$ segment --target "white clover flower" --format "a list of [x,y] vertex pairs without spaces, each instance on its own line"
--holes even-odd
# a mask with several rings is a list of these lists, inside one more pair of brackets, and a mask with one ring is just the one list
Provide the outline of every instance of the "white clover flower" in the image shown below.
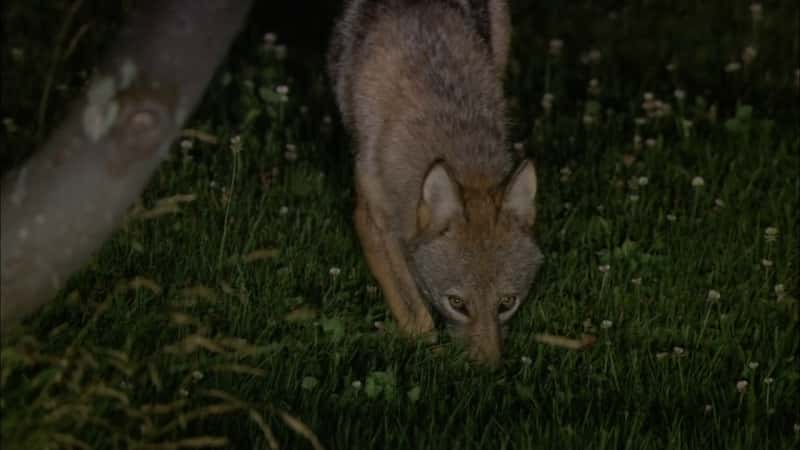
[[761,263],[763,267],[768,268],[773,266],[773,261],[765,258],[761,260]]
[[643,98],[645,102],[652,102],[655,98],[654,94],[653,93],[648,91],[643,94]]
[[554,100],[554,95],[550,93],[544,93],[541,101],[541,105],[544,110],[549,112],[552,108]]
[[719,291],[712,289],[710,291],[709,289],[707,296],[707,300],[712,302],[717,301],[721,298],[721,295]]
[[751,361],[748,363],[748,367],[752,370],[754,370],[758,368],[759,367],[759,363],[755,361]]
[[644,186],[648,185],[649,181],[649,179],[645,176],[640,176],[637,181],[639,186]]
[[193,147],[193,141],[189,139],[185,139],[181,140],[180,145],[181,149],[186,150],[191,150]]
[[288,207],[284,205],[279,208],[279,214],[282,216],[288,215],[289,209]]
[[263,39],[263,40],[267,46],[272,46],[277,40],[277,35],[272,32],[268,32],[264,34]]
[[329,274],[334,278],[340,275],[341,273],[341,269],[338,267],[334,267],[336,266],[329,268]]
[[685,99],[686,95],[685,91],[680,89],[676,89],[674,92],[674,95],[677,100],[681,101]]
[[736,61],[731,61],[724,68],[725,72],[731,73],[739,71],[741,67],[740,63]]
[[748,46],[743,49],[741,57],[742,62],[746,65],[751,64],[756,58],[758,53],[756,48],[752,46]]
[[738,380],[736,384],[736,388],[739,393],[742,394],[747,390],[749,383],[747,380]]
[[550,40],[549,45],[549,53],[553,56],[558,56],[560,55],[563,48],[564,44],[563,40],[556,38]]
[[297,154],[296,146],[293,144],[286,144],[286,151],[284,152],[284,156],[287,161],[296,161],[298,157],[298,152]]
[[204,378],[204,374],[200,371],[198,370],[196,370],[192,372],[192,378],[196,381],[202,380]]
[[521,359],[521,363],[524,365],[529,365],[532,363],[532,359],[530,357],[526,356],[522,356]]
[[721,208],[725,207],[725,203],[722,199],[718,198],[716,199],[715,200],[715,205],[720,208]]
[[678,346],[674,346],[676,347],[673,347],[673,352],[676,356],[680,357],[685,355],[685,353],[686,353],[684,348]]
[[631,283],[637,286],[640,286],[642,283],[642,278],[640,277],[636,277],[631,279]]
[[613,322],[610,320],[603,320],[600,325],[602,329],[608,329],[612,327],[613,326]]
[[600,265],[598,266],[598,270],[603,273],[606,273],[610,271],[611,266],[608,264],[603,264],[605,265]]
[[750,9],[752,19],[755,23],[761,20],[763,15],[763,8],[761,3],[760,2],[756,2],[751,4],[749,9]]
[[766,385],[770,385],[774,383],[774,378],[770,377],[766,377],[764,378],[764,382]]
[[710,404],[706,404],[704,408],[704,412],[707,414],[711,413],[713,410],[713,406]]
[[772,242],[776,241],[779,234],[779,232],[778,228],[774,227],[767,227],[764,233],[766,242]]
[[783,298],[785,294],[785,288],[783,284],[776,284],[773,289],[775,293],[779,300]]
[[275,88],[276,93],[277,93],[284,96],[288,95],[289,91],[289,87],[286,85],[280,85]]
[[362,382],[358,380],[356,380],[352,382],[351,385],[354,389],[359,390],[362,388]]
[[230,140],[230,147],[232,152],[235,153],[239,153],[242,149],[243,144],[242,143],[241,136],[239,135],[234,135]]
[[589,126],[593,125],[594,123],[594,118],[589,114],[585,114],[582,119],[584,125]]
[[630,201],[634,203],[638,202],[640,198],[640,196],[636,194],[632,194],[628,196],[629,200]]
[[691,185],[696,188],[702,187],[706,184],[703,178],[699,176],[695,176],[691,181]]

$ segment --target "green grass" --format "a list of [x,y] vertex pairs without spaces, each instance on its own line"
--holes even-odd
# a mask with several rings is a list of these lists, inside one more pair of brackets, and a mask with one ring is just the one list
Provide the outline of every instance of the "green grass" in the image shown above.
[[[307,425],[327,448],[524,449],[788,449],[800,446],[800,364],[798,202],[800,198],[796,64],[798,19],[791,2],[765,3],[763,21],[753,24],[747,3],[711,2],[638,2],[613,14],[593,1],[515,6],[514,53],[507,84],[515,143],[536,160],[540,179],[537,233],[547,259],[529,299],[513,321],[502,367],[494,371],[471,366],[454,343],[412,344],[398,338],[361,255],[351,222],[353,195],[348,142],[338,124],[322,67],[324,28],[305,36],[300,20],[260,5],[188,127],[217,137],[216,145],[194,139],[187,149],[179,141],[120,230],[52,302],[2,339],[2,448],[268,448],[273,438],[285,448],[310,448],[309,442],[280,415],[286,411]],[[37,118],[43,83],[51,72],[55,82],[43,127],[52,128],[79,92],[87,71],[122,14],[98,1],[82,8],[66,33],[68,41],[84,23],[92,26],[69,58],[52,65],[56,37],[18,32],[33,19],[59,29],[69,5],[53,1],[46,11],[22,2],[6,6],[8,37],[3,56],[4,106],[3,169],[21,158],[41,139]],[[535,333],[596,336],[597,344],[584,352],[571,352],[535,343]],[[642,121],[644,92],[671,104],[671,114]],[[750,43],[759,50],[755,61],[732,72],[723,70]],[[261,34],[277,28],[288,57],[263,49]],[[550,39],[564,39],[562,56],[547,56]],[[180,194],[194,195],[171,209],[162,200]],[[582,64],[581,53],[600,50],[599,62]],[[548,115],[540,103],[545,91],[556,96]],[[274,93],[278,84],[290,87],[286,103]],[[286,160],[286,144],[295,145],[297,161]],[[598,79],[599,93],[587,92],[592,77]]]

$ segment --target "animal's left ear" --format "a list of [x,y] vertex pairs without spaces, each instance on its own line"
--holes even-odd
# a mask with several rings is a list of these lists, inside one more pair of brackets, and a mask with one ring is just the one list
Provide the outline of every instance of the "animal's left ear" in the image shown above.
[[520,165],[507,184],[502,207],[502,212],[516,218],[521,223],[526,226],[532,226],[534,222],[536,212],[534,203],[537,189],[537,179],[533,161],[526,159]]

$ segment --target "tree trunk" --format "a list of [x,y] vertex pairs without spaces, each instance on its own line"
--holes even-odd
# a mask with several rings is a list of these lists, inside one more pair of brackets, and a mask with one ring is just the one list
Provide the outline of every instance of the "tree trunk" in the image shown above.
[[84,96],[73,105],[70,114],[37,152],[18,168],[4,176],[0,185],[0,322],[5,325],[36,309],[56,293],[70,274],[79,269],[110,235],[166,154],[172,141],[200,99],[216,68],[225,55],[249,8],[251,0],[163,0],[139,2],[121,31],[116,44],[91,82]]

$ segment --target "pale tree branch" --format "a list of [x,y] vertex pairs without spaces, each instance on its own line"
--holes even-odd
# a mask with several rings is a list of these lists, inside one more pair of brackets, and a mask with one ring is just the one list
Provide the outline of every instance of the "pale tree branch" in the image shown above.
[[36,309],[54,295],[70,274],[79,269],[110,235],[166,154],[172,140],[197,104],[213,74],[240,28],[252,0],[143,0],[134,7],[127,22],[85,93],[70,109],[70,113],[39,150],[19,167],[5,175],[0,184],[0,321],[5,325]]

